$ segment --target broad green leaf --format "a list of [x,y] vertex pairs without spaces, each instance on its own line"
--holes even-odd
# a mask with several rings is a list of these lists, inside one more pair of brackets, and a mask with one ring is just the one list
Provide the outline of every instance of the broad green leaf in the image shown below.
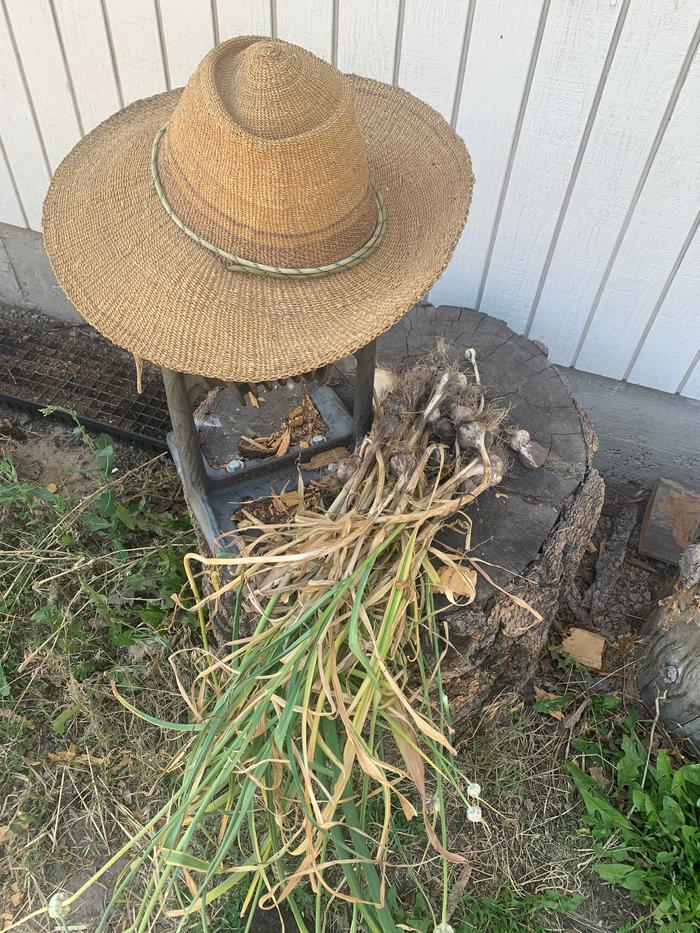
[[605,817],[615,826],[631,829],[631,825],[625,816],[617,810],[610,804],[605,796],[598,791],[596,781],[572,763],[567,763],[567,769],[584,801],[588,813],[592,816],[597,813]]
[[70,706],[63,711],[51,721],[51,727],[54,732],[59,735],[64,735],[68,722],[79,712],[82,707],[82,703],[78,702]]
[[669,793],[671,787],[673,775],[673,767],[669,755],[665,749],[661,749],[658,753],[654,767],[654,772],[655,778],[660,794],[664,795]]
[[624,864],[614,863],[598,864],[594,866],[595,871],[603,880],[617,884],[623,884],[626,879],[633,870],[632,866]]

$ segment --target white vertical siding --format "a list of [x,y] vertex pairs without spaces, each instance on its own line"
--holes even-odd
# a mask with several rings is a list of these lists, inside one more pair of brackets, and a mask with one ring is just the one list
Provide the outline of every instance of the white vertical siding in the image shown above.
[[468,143],[476,177],[476,182],[470,216],[452,262],[433,290],[431,297],[434,302],[475,307],[479,304],[484,274],[487,269],[493,235],[497,231],[512,166],[512,157],[517,148],[545,17],[547,3],[542,0],[522,0],[516,5],[509,0],[499,0],[492,4],[477,3],[472,24],[461,95],[456,116],[456,129]]
[[645,185],[656,149],[666,126],[665,115],[697,23],[697,9],[690,3],[670,8],[667,0],[652,0],[629,10],[609,72],[581,168],[565,213],[553,255],[530,319],[530,334],[543,340],[559,361],[573,362],[584,324],[590,315],[620,237],[625,235],[627,214],[636,203],[634,193]]
[[422,0],[405,0],[403,15],[398,81],[399,85],[424,100],[450,121],[453,111],[470,4],[464,0],[432,0],[428,4]]
[[123,102],[111,47],[107,25],[100,0],[54,0],[57,28],[61,37],[76,104],[83,132],[88,132],[122,106]]
[[302,3],[297,0],[274,0],[275,20],[275,33],[280,39],[302,45],[318,56],[330,61],[333,55],[334,14],[335,6],[334,0],[306,0]]
[[391,84],[393,79],[400,0],[366,0],[359,2],[355,0],[339,0],[337,35],[337,67],[346,72],[358,74]]
[[470,218],[452,262],[431,293],[432,301],[477,306],[549,345],[554,361],[700,399],[700,145],[698,135],[700,0],[393,0],[0,0],[0,222],[40,229],[41,205],[51,172],[75,141],[122,105],[184,83],[197,62],[214,43],[240,33],[275,35],[303,45],[342,69],[399,84],[436,107],[464,138],[472,155],[477,182]]
[[504,203],[485,277],[479,309],[502,318],[507,307],[509,320],[518,332],[524,331],[554,231],[560,206],[565,203],[568,182],[574,172],[577,158],[586,143],[589,118],[595,114],[598,90],[603,82],[608,54],[614,50],[616,27],[625,13],[626,3],[611,5],[608,1],[571,3],[567,0],[552,0],[546,22]]
[[160,19],[161,31],[167,65],[169,83],[171,87],[179,87],[184,85],[199,62],[214,45],[214,22],[211,0],[158,0],[158,11]]
[[[697,29],[687,61],[690,67],[686,78],[676,83],[677,100],[627,228],[575,362],[580,368],[620,378],[626,374],[651,316],[657,312],[656,303],[663,292],[697,214],[700,189],[700,147],[697,136],[700,95],[700,58],[697,54]],[[691,342],[691,351],[700,346],[700,315],[697,315],[697,326],[677,335],[677,345],[666,349],[666,366],[687,351],[686,343]],[[688,146],[692,134],[696,134],[694,143]]]
[[[0,131],[6,163],[5,184],[2,189],[3,209],[8,209],[8,216],[17,218],[17,205],[14,200],[18,196],[29,227],[40,230],[43,198],[51,175],[51,169],[20,61],[6,6],[3,0],[0,5]],[[10,184],[10,171],[14,180],[14,185]]]
[[171,87],[168,76],[167,56],[163,47],[156,0],[103,0],[104,15],[111,39],[115,62],[125,104],[162,92]]
[[240,35],[272,35],[272,0],[247,0],[243,2],[239,0],[212,0],[212,8],[219,41]]

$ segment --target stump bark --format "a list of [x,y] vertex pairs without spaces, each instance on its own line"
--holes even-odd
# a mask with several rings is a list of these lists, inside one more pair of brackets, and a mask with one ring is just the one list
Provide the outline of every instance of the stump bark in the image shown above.
[[[488,704],[511,695],[520,695],[531,679],[562,598],[576,572],[599,517],[604,497],[604,482],[591,463],[598,444],[585,412],[580,409],[559,371],[548,360],[542,348],[512,331],[505,323],[467,308],[418,306],[378,340],[377,363],[394,369],[409,364],[435,346],[436,339],[443,336],[457,353],[474,346],[481,377],[492,399],[509,408],[508,423],[528,430],[549,452],[543,468],[528,470],[514,457],[502,484],[480,497],[470,509],[473,523],[471,555],[480,559],[493,582],[508,591],[504,594],[480,577],[476,601],[467,608],[452,608],[447,614],[452,649],[445,661],[445,681],[455,725],[459,730]],[[334,376],[336,391],[348,402],[351,373],[342,363]],[[543,616],[541,623],[511,598],[517,595]]]

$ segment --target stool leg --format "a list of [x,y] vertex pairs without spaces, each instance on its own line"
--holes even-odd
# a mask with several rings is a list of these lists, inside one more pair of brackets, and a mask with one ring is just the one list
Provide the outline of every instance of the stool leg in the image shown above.
[[219,532],[207,500],[207,479],[200,446],[199,435],[194,422],[187,375],[162,368],[162,372],[168,405],[180,463],[180,469],[184,490],[192,515],[213,552]]
[[371,426],[373,409],[373,390],[376,359],[376,339],[354,353],[357,363],[355,392],[353,410],[353,436],[358,439],[366,435]]

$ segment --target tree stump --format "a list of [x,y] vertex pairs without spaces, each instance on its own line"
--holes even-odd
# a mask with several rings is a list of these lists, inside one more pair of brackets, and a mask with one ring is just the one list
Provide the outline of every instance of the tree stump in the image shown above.
[[[495,585],[479,578],[476,601],[467,607],[452,607],[447,614],[452,648],[445,662],[445,682],[456,727],[463,725],[487,703],[504,694],[521,694],[533,673],[563,595],[577,569],[600,514],[604,491],[602,479],[590,463],[597,444],[586,415],[577,405],[558,370],[549,363],[542,348],[511,331],[505,323],[468,309],[419,305],[377,341],[377,363],[395,370],[410,364],[434,348],[437,338],[446,338],[453,355],[474,346],[481,378],[491,398],[509,409],[507,424],[524,428],[549,452],[543,468],[525,469],[514,456],[502,484],[481,496],[468,510],[473,522],[471,557],[479,558]],[[350,356],[333,367],[329,381],[348,408],[352,410],[355,359]],[[230,636],[230,604],[223,598],[212,616],[213,627],[223,644]],[[514,594],[542,615],[542,622],[512,600]],[[465,539],[454,532],[446,532],[447,542],[461,548]],[[211,591],[206,575],[202,580],[204,592]]]
[[644,628],[645,642],[640,653],[640,664],[637,674],[637,683],[642,700],[651,712],[659,716],[669,732],[688,738],[694,743],[696,750],[700,750],[700,533],[695,542],[690,545],[681,558],[679,574],[669,594],[660,600],[648,619]]
[[[508,694],[520,695],[532,676],[563,595],[573,577],[598,520],[603,503],[604,483],[590,463],[598,443],[585,413],[580,409],[558,370],[548,362],[545,352],[533,342],[516,334],[504,323],[469,309],[418,306],[378,340],[377,363],[392,369],[407,365],[433,348],[437,338],[444,337],[455,352],[475,347],[481,378],[491,397],[510,409],[506,423],[527,429],[549,452],[544,467],[532,471],[513,458],[502,484],[480,497],[469,509],[473,522],[471,556],[481,559],[492,581],[542,614],[542,622],[480,577],[476,601],[466,608],[449,608],[448,623],[453,647],[446,660],[444,679],[457,729],[468,721],[486,704]],[[333,380],[336,390],[348,403],[350,373],[342,361]]]

